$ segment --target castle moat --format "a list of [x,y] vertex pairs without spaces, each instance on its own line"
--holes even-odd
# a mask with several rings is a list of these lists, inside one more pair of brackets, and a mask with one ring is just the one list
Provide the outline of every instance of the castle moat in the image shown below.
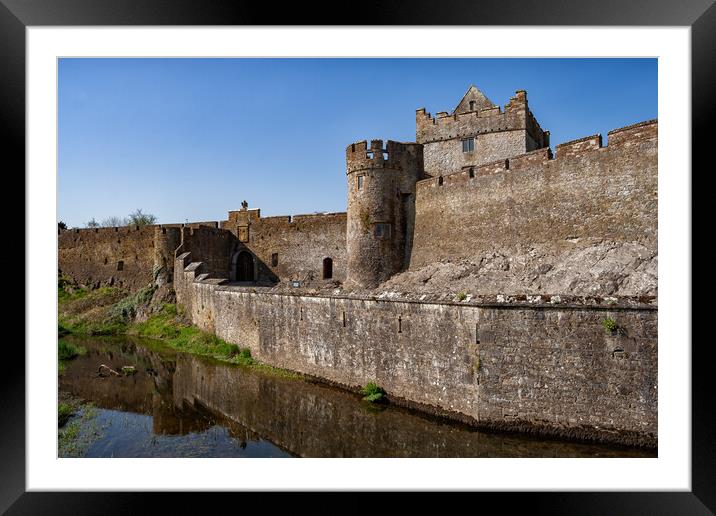
[[[81,405],[60,430],[59,457],[106,457],[656,457],[656,450],[650,450],[544,439],[513,433],[485,432],[466,425],[389,404],[377,406],[362,400],[360,395],[323,384],[272,374],[172,350],[160,341],[130,337],[91,337],[69,336],[64,340],[84,352],[61,365],[59,377],[59,400],[73,400]],[[124,374],[109,374],[124,369]]]

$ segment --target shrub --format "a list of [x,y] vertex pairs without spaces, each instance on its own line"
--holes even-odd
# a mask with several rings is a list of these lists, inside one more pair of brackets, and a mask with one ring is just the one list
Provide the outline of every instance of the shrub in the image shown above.
[[464,301],[467,297],[467,292],[463,291],[462,291],[458,293],[457,296],[458,301]]
[[383,401],[386,394],[383,389],[373,382],[369,382],[366,386],[361,389],[361,393],[364,395],[363,400],[373,403]]
[[619,328],[618,327],[615,320],[612,318],[605,318],[602,322],[602,324],[606,331],[610,332],[610,333],[615,331]]
[[135,317],[138,308],[149,303],[156,289],[156,286],[150,284],[139,290],[136,294],[128,296],[112,306],[108,313],[108,322],[126,323]]

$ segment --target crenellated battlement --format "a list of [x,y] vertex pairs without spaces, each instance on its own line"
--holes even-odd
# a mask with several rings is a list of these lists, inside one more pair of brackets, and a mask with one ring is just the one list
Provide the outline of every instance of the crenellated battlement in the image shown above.
[[407,142],[399,142],[388,140],[384,147],[382,139],[375,139],[370,141],[370,147],[366,140],[353,143],[346,148],[347,175],[357,170],[376,169],[408,170],[422,152],[422,144]]
[[556,146],[556,156],[552,153],[549,147],[542,148],[506,159],[499,160],[475,167],[464,167],[460,170],[455,172],[422,180],[417,183],[417,188],[424,188],[430,186],[447,186],[467,183],[471,179],[544,166],[554,161],[567,160],[576,158],[583,159],[600,152],[609,152],[610,150],[637,145],[657,139],[658,135],[658,120],[654,119],[627,126],[609,131],[608,145],[603,145],[602,136],[597,134],[562,143]]
[[653,119],[609,131],[608,136],[608,146],[621,145],[632,145],[637,144],[645,140],[654,139],[658,137],[658,119]]
[[588,151],[600,149],[602,148],[602,139],[601,134],[596,134],[560,144],[556,146],[557,157],[566,157],[575,156]]
[[220,223],[221,228],[230,229],[243,220],[248,223],[269,227],[270,226],[286,226],[309,222],[314,222],[329,221],[335,219],[345,219],[346,212],[333,212],[304,214],[284,215],[278,215],[265,217],[261,217],[259,209],[254,210],[247,210],[244,213],[248,212],[246,219],[241,219],[236,215],[243,213],[240,211],[233,211],[229,212],[229,219]]
[[96,234],[105,235],[111,233],[115,233],[121,235],[126,235],[135,232],[153,232],[157,229],[164,230],[165,233],[168,228],[185,228],[210,227],[219,228],[219,221],[205,221],[203,222],[179,223],[160,224],[120,226],[91,228],[70,228],[63,230],[57,230],[60,235],[66,234],[67,235],[76,234],[81,235]]
[[473,137],[483,134],[506,131],[525,130],[537,141],[542,142],[541,128],[528,108],[526,91],[519,89],[502,110],[499,106],[483,107],[468,111],[438,112],[434,117],[423,108],[416,110],[416,141],[423,144],[459,138]]

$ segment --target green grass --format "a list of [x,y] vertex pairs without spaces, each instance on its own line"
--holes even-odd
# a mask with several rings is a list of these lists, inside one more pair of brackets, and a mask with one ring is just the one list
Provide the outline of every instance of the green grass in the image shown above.
[[61,338],[58,340],[58,374],[61,375],[66,371],[67,363],[71,360],[80,355],[88,353],[85,347],[75,345]]
[[373,382],[369,382],[366,386],[361,389],[361,393],[364,395],[363,400],[373,403],[384,401],[386,394],[383,389]]
[[128,326],[125,322],[114,320],[90,321],[61,319],[61,324],[65,325],[70,332],[74,334],[89,335],[98,335],[103,336],[124,334]]
[[84,297],[89,293],[89,290],[80,287],[74,284],[70,278],[66,276],[60,276],[58,279],[58,298],[59,304],[61,304]]
[[76,452],[77,446],[76,442],[80,432],[81,423],[79,420],[75,420],[60,429],[58,433],[58,441],[60,452],[60,456],[73,456]]
[[69,333],[89,335],[115,335],[125,333],[137,313],[139,307],[147,304],[151,298],[156,288],[152,285],[148,285],[134,294],[125,295],[122,290],[112,287],[104,287],[90,291],[76,290],[71,294],[61,287],[58,288],[59,309],[58,320],[58,333],[62,335]]
[[[170,347],[178,351],[210,357],[223,362],[251,367],[266,373],[287,378],[303,378],[302,375],[257,362],[251,355],[249,348],[242,348],[201,330],[188,323],[174,304],[163,304],[160,310],[143,322],[133,323],[140,307],[148,305],[156,289],[155,285],[148,285],[135,293],[121,297],[122,291],[111,287],[105,287],[89,291],[81,289],[72,284],[65,278],[60,278],[58,285],[58,295],[60,299],[58,334],[105,335],[131,334],[161,340]],[[59,375],[64,372],[67,360],[75,356],[70,349],[60,350]]]
[[79,355],[83,355],[87,353],[87,351],[84,347],[80,346],[76,346],[62,339],[58,340],[58,357],[60,361],[70,360],[74,358]]
[[164,304],[158,313],[150,317],[144,322],[135,324],[130,327],[128,333],[161,340],[168,346],[178,351],[209,357],[223,362],[245,366],[270,374],[287,378],[303,378],[299,374],[257,362],[252,356],[249,348],[242,348],[235,344],[231,344],[216,336],[190,325],[178,315],[176,306],[172,304]]
[[90,444],[101,436],[101,430],[93,420],[97,414],[96,408],[90,404],[83,404],[73,413],[78,416],[65,424],[58,429],[58,449],[60,457],[80,457],[84,455]]
[[60,428],[64,426],[71,416],[72,417],[75,413],[75,409],[71,404],[67,403],[60,403],[58,406],[58,425]]
[[66,328],[62,323],[58,323],[58,336],[61,337],[67,335],[71,333],[70,329]]
[[468,294],[464,291],[462,291],[457,294],[457,299],[458,301],[462,301],[466,299]]

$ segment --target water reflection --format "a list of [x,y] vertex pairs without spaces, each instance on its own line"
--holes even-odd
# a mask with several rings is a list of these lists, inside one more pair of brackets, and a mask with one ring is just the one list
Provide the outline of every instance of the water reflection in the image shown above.
[[[361,401],[358,396],[327,386],[271,376],[243,368],[168,350],[158,342],[128,338],[70,338],[88,350],[87,354],[72,360],[59,380],[60,390],[92,402],[100,409],[97,417],[103,430],[101,437],[90,446],[85,456],[138,456],[217,457],[221,456],[390,457],[649,457],[657,454],[641,450],[536,439],[511,434],[489,433],[391,406],[378,410]],[[119,372],[123,366],[134,365],[137,373],[129,376],[99,376],[98,369],[102,363]]]

